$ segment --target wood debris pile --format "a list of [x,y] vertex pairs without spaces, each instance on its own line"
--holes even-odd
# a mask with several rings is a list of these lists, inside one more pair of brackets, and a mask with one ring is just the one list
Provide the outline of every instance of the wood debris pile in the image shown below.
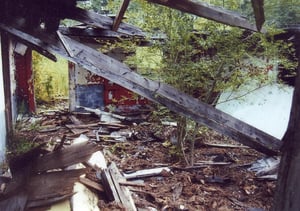
[[[268,209],[272,203],[273,191],[275,186],[274,181],[256,180],[254,173],[246,170],[262,155],[249,148],[232,142],[224,144],[224,136],[208,132],[202,137],[206,140],[196,145],[195,158],[195,167],[186,167],[183,161],[173,150],[170,136],[176,129],[176,124],[169,123],[147,122],[148,114],[141,112],[124,118],[122,114],[112,115],[94,110],[89,113],[72,113],[62,110],[58,111],[45,112],[35,117],[22,118],[19,122],[18,129],[19,136],[23,136],[38,145],[24,154],[14,157],[10,160],[9,167],[12,177],[1,177],[1,191],[0,204],[1,210],[46,210],[45,206],[53,206],[58,202],[63,201],[74,210],[84,210],[90,207],[101,210],[168,210],[172,209],[191,210],[246,210],[254,207]],[[85,187],[84,192],[78,187],[78,183]],[[80,191],[87,200],[81,201]],[[109,122],[101,121],[104,115]]]

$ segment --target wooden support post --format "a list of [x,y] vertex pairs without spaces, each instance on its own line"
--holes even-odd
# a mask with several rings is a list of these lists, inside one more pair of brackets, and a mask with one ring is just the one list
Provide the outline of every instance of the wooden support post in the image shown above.
[[256,24],[258,31],[260,31],[262,27],[264,22],[265,22],[264,9],[264,0],[251,0],[252,5],[254,13]]
[[117,31],[122,20],[124,16],[126,10],[129,4],[130,0],[124,0],[121,7],[119,12],[115,18],[113,23],[112,28],[113,31]]

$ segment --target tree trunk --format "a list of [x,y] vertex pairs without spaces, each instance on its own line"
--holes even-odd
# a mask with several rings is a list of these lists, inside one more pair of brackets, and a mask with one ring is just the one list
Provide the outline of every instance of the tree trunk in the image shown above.
[[300,145],[300,73],[300,34],[296,34],[296,48],[298,60],[297,76],[295,86],[292,105],[288,127],[287,131],[283,138],[282,156],[278,176],[277,189],[275,194],[273,211],[293,211],[300,210]]

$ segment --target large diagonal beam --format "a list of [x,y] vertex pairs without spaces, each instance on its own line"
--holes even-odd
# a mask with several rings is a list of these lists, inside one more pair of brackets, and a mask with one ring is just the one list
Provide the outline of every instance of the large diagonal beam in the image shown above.
[[227,25],[234,26],[255,31],[257,31],[257,27],[253,24],[250,23],[247,19],[240,15],[235,12],[227,10],[223,8],[210,5],[209,4],[193,0],[146,0],[149,2],[166,6],[175,9],[185,12],[189,13],[211,20],[222,23]]
[[[192,119],[201,124],[203,124],[223,134],[233,138],[235,140],[261,152],[270,155],[277,154],[281,145],[280,141],[274,137],[267,134],[262,131],[247,124],[188,95],[177,90],[169,85],[147,79],[133,71],[124,64],[76,41],[63,35],[65,44],[72,53],[66,52],[65,47],[58,42],[52,42],[46,46],[46,50],[60,55],[90,71],[124,87],[153,101],[161,104],[167,107],[172,111],[176,112]],[[0,23],[0,28],[10,33],[16,37],[21,41],[24,39],[36,45],[41,42],[38,38],[22,32],[13,28],[9,28]]]

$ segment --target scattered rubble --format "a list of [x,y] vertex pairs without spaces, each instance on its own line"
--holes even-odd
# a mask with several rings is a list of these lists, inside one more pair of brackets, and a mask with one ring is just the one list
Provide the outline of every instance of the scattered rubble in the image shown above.
[[[259,161],[263,155],[249,148],[234,142],[223,136],[211,131],[207,131],[202,139],[209,136],[209,140],[196,144],[195,157],[195,166],[187,166],[165,141],[171,142],[171,136],[176,124],[146,121],[145,115],[125,116],[118,114],[118,122],[103,122],[99,116],[82,113],[71,113],[63,110],[46,112],[35,117],[23,117],[18,124],[18,137],[23,136],[37,144],[34,148],[24,154],[13,156],[8,165],[11,176],[0,176],[1,187],[0,206],[2,210],[38,210],[46,210],[45,206],[54,210],[56,206],[63,206],[67,210],[216,210],[270,210],[276,181],[263,178],[263,167],[257,164],[270,163]],[[272,158],[275,163],[274,167],[279,163],[277,158]],[[137,123],[128,120],[138,119]]]

